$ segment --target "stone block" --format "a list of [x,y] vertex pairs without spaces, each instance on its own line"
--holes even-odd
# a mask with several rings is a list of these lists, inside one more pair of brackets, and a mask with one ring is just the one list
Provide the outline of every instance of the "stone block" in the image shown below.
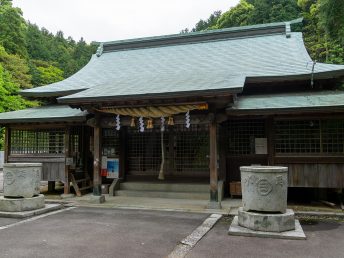
[[241,206],[238,211],[238,222],[240,226],[245,227],[252,230],[270,232],[282,232],[296,229],[295,228],[295,215],[292,209],[286,209],[286,213],[280,214],[270,214],[244,211]]
[[253,230],[243,227],[238,224],[238,216],[235,216],[228,231],[228,235],[241,236],[257,237],[266,238],[276,238],[280,239],[299,240],[305,240],[306,236],[298,220],[295,220],[295,229],[293,230],[281,232],[273,232],[257,231]]
[[209,201],[207,207],[209,209],[221,209],[222,207],[221,202],[213,201]]
[[3,196],[0,196],[0,211],[5,212],[15,212],[30,211],[43,208],[45,207],[45,200],[44,195],[40,194],[40,195],[34,197],[28,198],[7,198]]
[[242,196],[243,209],[246,211],[278,212],[285,213],[287,206],[287,190],[288,186],[287,173],[288,169],[287,167],[265,166],[245,166],[240,168],[241,174]]
[[94,195],[91,195],[89,201],[91,203],[93,203],[100,204],[105,202],[105,196],[103,195],[98,196]]
[[71,193],[69,194],[62,194],[60,195],[61,199],[65,199],[74,198],[75,196],[76,195]]
[[4,196],[9,197],[23,197],[28,198],[39,195],[40,191],[40,184],[42,168],[42,163],[6,163],[4,166]]

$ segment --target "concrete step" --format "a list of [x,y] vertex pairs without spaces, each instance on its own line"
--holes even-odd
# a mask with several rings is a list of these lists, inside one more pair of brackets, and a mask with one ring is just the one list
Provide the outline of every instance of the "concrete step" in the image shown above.
[[124,190],[117,190],[119,191],[115,191],[115,196],[139,197],[163,198],[180,199],[185,199],[204,200],[208,200],[209,198],[209,193],[199,192],[182,192],[162,191],[144,191]]
[[120,190],[142,191],[151,191],[172,192],[178,192],[199,193],[209,193],[209,184],[191,183],[169,183],[149,182],[124,182],[120,184]]

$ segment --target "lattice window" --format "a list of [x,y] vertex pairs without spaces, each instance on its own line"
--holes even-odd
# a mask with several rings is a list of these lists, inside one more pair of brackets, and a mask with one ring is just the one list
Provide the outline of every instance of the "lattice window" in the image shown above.
[[72,127],[70,131],[70,152],[71,154],[75,153],[79,153],[83,151],[82,131],[82,127]]
[[128,131],[128,136],[127,140],[128,148],[128,161],[129,171],[132,171],[144,173],[154,173],[159,171],[161,162],[161,135],[160,128],[149,129],[145,129],[145,132],[140,132],[136,129],[131,129],[131,127]]
[[[175,125],[173,126],[167,126],[164,135],[165,159],[165,170],[174,173],[172,174],[178,173],[182,176],[184,172],[197,172],[208,171],[209,167],[208,165],[209,143],[208,125],[191,125],[189,129],[184,126],[186,125]],[[161,133],[160,128],[147,129],[142,133],[130,128],[128,132],[127,144],[128,148],[128,161],[129,171],[150,174],[157,174],[160,169],[162,155],[161,150]]]
[[35,130],[11,130],[10,145],[10,153],[13,154],[60,154],[64,153],[64,130],[54,129],[37,129]]
[[102,130],[102,155],[110,157],[118,157],[120,150],[119,136],[119,132],[113,128],[105,128],[103,129]]
[[174,127],[175,139],[175,167],[177,171],[208,171],[209,165],[209,160],[207,157],[209,154],[209,138],[208,125],[191,125],[189,129],[183,125],[179,125]]
[[339,153],[343,154],[344,150],[344,120],[303,120],[281,121],[275,121],[275,152],[281,154],[286,153],[314,153],[328,153],[330,154]]
[[322,142],[322,152],[325,153],[339,153],[343,154],[344,152],[344,120],[328,120],[324,121],[321,121],[321,126],[322,132],[321,136]]
[[264,120],[248,119],[236,119],[234,120],[230,120],[225,123],[223,127],[224,132],[226,140],[227,148],[228,153],[232,155],[246,155],[255,153],[255,138],[266,138],[265,122]]

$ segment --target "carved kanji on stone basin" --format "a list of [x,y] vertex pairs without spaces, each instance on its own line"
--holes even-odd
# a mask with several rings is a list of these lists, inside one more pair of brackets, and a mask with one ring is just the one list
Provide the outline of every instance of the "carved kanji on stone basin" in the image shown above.
[[4,197],[21,197],[30,198],[39,195],[40,191],[40,184],[42,167],[42,163],[8,163],[4,165]]

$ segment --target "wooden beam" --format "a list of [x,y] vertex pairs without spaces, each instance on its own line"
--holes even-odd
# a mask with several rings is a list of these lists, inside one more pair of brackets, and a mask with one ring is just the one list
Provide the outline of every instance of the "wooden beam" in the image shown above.
[[101,129],[99,123],[99,118],[97,115],[96,120],[96,124],[94,128],[94,152],[93,173],[93,195],[97,196],[101,196],[101,178],[100,174],[101,170]]
[[72,184],[77,196],[79,197],[83,196],[81,194],[81,192],[77,183],[72,173],[71,176],[71,180]]
[[[64,185],[64,194],[66,195],[70,193],[70,173],[69,164],[68,166],[65,159],[65,165],[64,178],[65,176]],[[64,148],[65,158],[66,160],[69,156],[70,152],[69,148],[70,136],[70,128],[66,128],[65,131]]]
[[268,117],[266,120],[266,128],[267,142],[268,160],[268,165],[273,166],[274,164],[275,149],[274,148],[274,130],[273,117]]
[[120,138],[120,143],[119,162],[119,178],[125,178],[126,176],[126,170],[127,164],[126,164],[127,146],[127,127],[122,127],[120,131],[119,130]]

